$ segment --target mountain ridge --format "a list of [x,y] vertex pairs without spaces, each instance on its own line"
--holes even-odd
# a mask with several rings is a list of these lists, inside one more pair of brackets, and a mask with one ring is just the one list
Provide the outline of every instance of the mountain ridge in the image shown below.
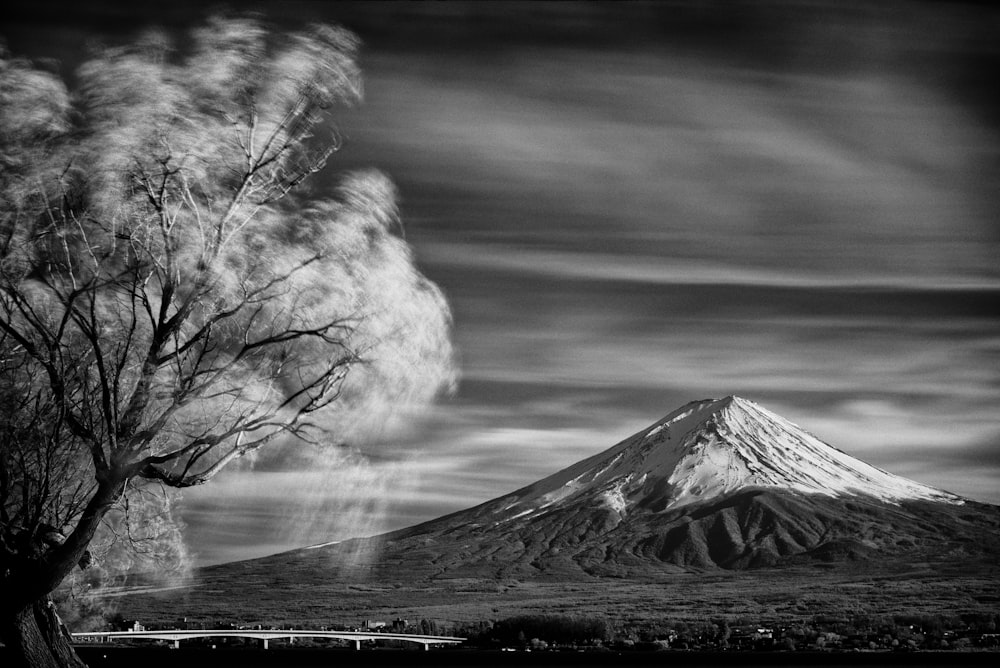
[[[632,483],[633,492],[647,486],[660,501],[645,498],[645,506],[656,505],[660,511],[695,504],[703,504],[716,497],[735,493],[745,488],[788,488],[801,492],[828,495],[849,494],[853,482],[856,491],[884,500],[920,499],[960,504],[968,502],[961,496],[906,479],[865,463],[821,441],[809,432],[749,400],[730,394],[720,399],[703,399],[690,402],[616,444],[539,480],[508,493],[468,508],[391,532],[386,536],[408,533],[415,529],[504,503],[500,512],[518,509],[508,520],[544,510],[583,491],[578,483],[583,477],[590,486],[605,480],[599,491],[609,507],[621,513],[628,506],[618,482]],[[747,446],[747,413],[754,422],[761,422],[759,416],[795,439],[781,444],[786,453],[799,441],[815,454],[819,445],[819,457],[836,464],[852,462],[851,472],[858,475],[831,479],[830,475],[801,475],[783,485],[774,477],[751,469],[774,468],[773,462],[755,461],[742,451],[742,478],[727,475],[721,486],[719,471],[698,464],[718,456],[718,435],[732,436],[731,430],[719,424],[740,423],[743,433],[736,434],[741,446]],[[675,471],[679,468],[687,475],[678,481],[663,473],[665,468]],[[862,474],[880,483],[875,489],[863,489]],[[535,509],[525,508],[526,503],[535,499],[541,502]],[[635,479],[655,473],[660,473],[658,480]],[[630,460],[624,457],[631,450],[639,450],[638,455]],[[726,462],[727,474],[732,473],[733,463],[731,458]],[[831,487],[830,482],[840,482],[839,486]],[[773,425],[770,436],[775,437]]]
[[[254,604],[245,615],[258,620],[262,611],[299,618],[338,611],[351,617],[400,616],[478,620],[533,610],[576,610],[631,619],[636,614],[661,618],[665,607],[702,616],[732,609],[734,594],[763,615],[799,619],[805,612],[856,614],[859,604],[871,613],[894,614],[907,610],[990,610],[1000,553],[1000,509],[907,480],[860,462],[759,406],[738,397],[691,402],[605,450],[517,490],[469,508],[385,534],[316,545],[274,555],[198,569],[195,586],[153,594],[134,593],[115,600],[143,616],[151,609],[168,620],[195,613],[205,619],[231,614],[252,593]],[[717,455],[727,438],[741,454],[737,468]],[[830,475],[842,488],[807,493],[798,486],[826,484]],[[795,467],[790,484],[777,484],[784,464]],[[856,486],[862,483],[877,494],[861,494]],[[793,445],[804,448],[796,461]]]
[[956,558],[1000,554],[1000,507],[983,504],[893,474],[858,460],[750,400],[734,396],[690,402],[617,444],[528,485],[465,510],[374,537],[309,548],[354,563],[431,578],[447,576],[520,577],[580,573],[590,576],[627,576],[697,570],[758,568],[816,561],[826,563],[868,561],[907,554],[944,554],[952,550]]
[[[960,503],[964,500],[959,496],[899,477],[865,463],[821,441],[805,430],[749,400],[731,395],[720,399],[707,399],[690,402],[614,446],[511,494],[517,495],[527,489],[546,488],[546,494],[552,495],[558,487],[570,487],[562,494],[571,493],[575,477],[585,476],[598,463],[603,469],[593,473],[592,479],[622,477],[633,479],[637,475],[665,477],[674,488],[670,508],[706,501],[718,495],[735,492],[744,487],[785,487],[808,493],[828,494],[853,490],[885,500],[900,499],[923,499]],[[628,458],[629,450],[636,450],[639,457]],[[546,503],[559,499],[547,498]]]

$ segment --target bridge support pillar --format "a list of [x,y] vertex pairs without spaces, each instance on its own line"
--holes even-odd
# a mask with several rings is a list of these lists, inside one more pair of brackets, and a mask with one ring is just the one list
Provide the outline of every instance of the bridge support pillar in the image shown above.
[[180,644],[179,646],[180,641],[179,639],[175,639],[174,641],[173,639],[173,648],[175,649],[179,649]]
[[269,649],[269,641],[267,638],[263,638],[265,639],[262,639],[262,645],[265,650]]
[[353,642],[355,651],[356,650],[360,650],[361,648],[361,641],[359,640],[354,640]]
[[424,651],[428,651],[430,646],[429,643],[423,643],[423,649]]

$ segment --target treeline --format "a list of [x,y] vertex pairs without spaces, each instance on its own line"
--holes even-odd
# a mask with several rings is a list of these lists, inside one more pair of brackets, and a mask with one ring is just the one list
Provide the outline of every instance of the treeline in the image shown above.
[[958,649],[972,647],[990,647],[1000,645],[1000,613],[968,613],[955,615],[917,614],[837,616],[817,615],[808,618],[776,621],[740,618],[705,620],[640,620],[612,623],[603,617],[553,614],[528,614],[497,620],[455,625],[449,629],[449,634],[468,638],[470,644],[483,648],[510,647],[604,647],[650,649],[762,649],[789,650],[861,649],[876,650],[911,649]]
[[455,635],[467,637],[471,643],[481,646],[528,646],[532,640],[561,645],[589,645],[602,644],[611,640],[614,634],[610,625],[605,618],[593,616],[582,616],[551,614],[528,614],[511,617],[494,622],[481,622],[473,624],[459,625],[454,628]]

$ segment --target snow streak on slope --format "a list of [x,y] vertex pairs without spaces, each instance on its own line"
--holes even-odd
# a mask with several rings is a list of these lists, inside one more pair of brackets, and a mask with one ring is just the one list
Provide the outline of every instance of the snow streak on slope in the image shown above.
[[897,476],[863,462],[828,445],[792,423],[753,402],[734,396],[688,403],[659,422],[606,451],[578,463],[508,497],[494,512],[510,511],[520,518],[563,503],[592,498],[620,514],[655,493],[666,499],[661,509],[669,510],[719,497],[747,488],[758,487],[829,496],[864,495],[893,504],[905,500],[922,500],[962,503],[961,497]]

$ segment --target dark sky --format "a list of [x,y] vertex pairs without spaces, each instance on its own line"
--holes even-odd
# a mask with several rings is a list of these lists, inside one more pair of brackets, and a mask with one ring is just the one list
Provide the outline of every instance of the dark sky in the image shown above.
[[[983,501],[1000,502],[1000,259],[998,107],[994,98],[1000,19],[983,4],[876,3],[281,3],[255,3],[268,18],[288,27],[316,19],[341,21],[364,39],[365,103],[338,121],[346,142],[330,170],[369,165],[385,170],[398,184],[406,232],[423,270],[444,289],[452,306],[462,374],[460,389],[396,439],[362,445],[367,458],[331,459],[302,471],[302,456],[263,471],[233,470],[212,485],[186,493],[182,506],[192,550],[202,564],[408,525],[495,497],[608,447],[690,400],[735,393],[761,403],[844,451],[899,474]],[[30,3],[17,5],[1,30],[14,54],[58,58],[68,75],[94,38],[114,42],[153,24],[179,33],[208,13],[198,3],[172,2],[146,16],[137,3]]]

